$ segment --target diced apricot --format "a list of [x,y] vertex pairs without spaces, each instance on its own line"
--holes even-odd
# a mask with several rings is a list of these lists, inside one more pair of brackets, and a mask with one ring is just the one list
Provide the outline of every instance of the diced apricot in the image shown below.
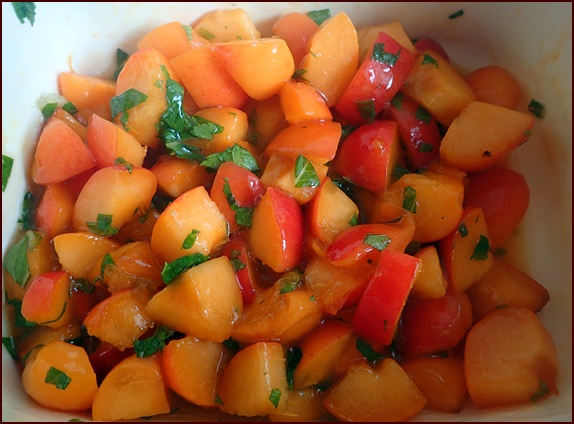
[[192,27],[199,35],[213,43],[226,42],[236,40],[248,40],[260,38],[260,34],[250,17],[242,8],[234,8],[228,10],[218,9],[207,13]]
[[162,369],[166,385],[189,402],[201,406],[216,407],[216,390],[219,385],[224,369],[231,358],[230,352],[221,344],[198,339],[192,336],[188,336],[178,340],[173,340],[166,345],[161,355]]
[[253,101],[247,108],[249,127],[248,139],[250,143],[262,149],[264,149],[278,133],[288,125],[281,107],[279,95],[275,95],[267,99],[260,101]]
[[224,67],[218,54],[209,46],[202,46],[188,51],[172,59],[171,63],[181,77],[182,83],[200,109],[211,107],[224,107],[243,108],[249,97]]
[[302,122],[318,120],[332,120],[332,115],[322,96],[315,88],[308,84],[302,82],[288,81],[283,86],[279,93],[282,109],[286,119],[289,124],[294,124]]
[[284,39],[289,47],[294,59],[295,66],[297,67],[307,52],[307,45],[308,41],[318,28],[318,24],[310,18],[307,14],[299,12],[292,12],[284,15],[275,22],[272,29],[273,34],[277,37]]
[[346,376],[332,388],[323,402],[329,412],[339,419],[347,421],[403,421],[415,415],[422,410],[427,401],[424,395],[404,370],[390,357],[380,362],[374,369],[365,362],[351,367]]
[[190,49],[204,45],[209,42],[199,35],[194,29],[189,26],[184,25],[179,22],[170,22],[156,27],[141,38],[137,45],[138,49],[154,48],[161,52],[166,58],[170,59],[183,53]]
[[62,121],[55,118],[51,118],[41,132],[34,155],[32,166],[32,178],[35,183],[41,185],[62,182],[94,167],[96,163],[95,157],[79,136],[67,125]]
[[522,307],[530,310],[535,313],[542,309],[550,299],[548,290],[538,282],[528,275],[504,260],[494,257],[494,263],[488,273],[466,290],[471,302],[474,321],[478,322],[496,309],[507,306]]
[[493,256],[488,236],[488,231],[483,212],[481,208],[469,206],[463,210],[459,224],[449,235],[439,241],[439,251],[442,263],[451,288],[457,292],[465,291],[489,272],[493,265]]
[[61,72],[58,78],[59,90],[63,97],[72,103],[82,113],[94,113],[107,120],[111,120],[111,116],[110,99],[115,96],[116,87],[114,82],[93,76],[83,75],[71,72]]
[[145,290],[131,289],[124,289],[115,293],[94,307],[85,318],[83,323],[87,330],[88,334],[98,337],[101,340],[109,343],[122,351],[127,348],[133,347],[133,342],[144,334],[148,329],[153,327],[154,323],[147,312],[145,307],[149,299],[149,295]]
[[322,317],[322,311],[310,292],[304,287],[292,288],[297,285],[292,280],[294,274],[298,274],[298,271],[292,271],[276,281],[274,285],[259,293],[251,304],[247,306],[244,312],[233,329],[231,335],[234,339],[247,344],[262,341],[277,341],[284,345],[289,345],[300,339],[311,330],[319,325]]
[[146,96],[145,100],[137,105],[112,117],[116,123],[123,125],[127,132],[133,136],[138,142],[151,148],[156,148],[160,141],[156,126],[167,107],[165,88],[167,78],[163,71],[166,70],[170,78],[179,83],[180,78],[168,59],[158,50],[154,48],[146,48],[137,51],[128,58],[122,70],[119,74],[116,85],[116,97],[121,95],[129,89],[134,89]]
[[413,282],[412,295],[422,299],[436,299],[442,296],[446,293],[447,285],[448,284],[442,268],[436,247],[432,245],[423,248],[413,255],[421,260],[421,269]]
[[148,210],[153,196],[156,192],[157,182],[155,175],[147,169],[142,167],[126,168],[122,166],[110,166],[96,171],[85,184],[76,201],[74,209],[74,230],[79,231],[89,231],[97,235],[110,236],[115,234],[122,225],[131,220],[135,216],[141,216]]
[[294,386],[296,389],[310,386],[310,385],[323,383],[332,379],[337,362],[346,346],[351,339],[352,327],[349,325],[337,320],[329,320],[324,322],[321,326],[305,337],[302,342],[298,345],[302,352],[302,357],[296,368],[293,376],[294,380]]
[[556,347],[550,335],[536,315],[526,308],[505,307],[494,311],[474,326],[467,335],[465,347],[464,366],[468,392],[474,403],[482,408],[535,402],[552,394],[558,394],[557,386],[558,362]]
[[125,163],[129,166],[141,167],[147,152],[147,146],[143,146],[131,135],[119,126],[111,122],[96,115],[92,115],[88,122],[87,133],[86,137],[88,146],[92,151],[96,159],[96,167],[101,168],[119,163],[120,164]]
[[441,124],[448,127],[461,113],[468,104],[476,100],[475,94],[464,79],[453,66],[439,54],[431,50],[426,50],[416,56],[415,63],[408,78],[401,90],[405,94],[418,102]]
[[251,345],[239,351],[231,360],[225,369],[218,391],[220,401],[219,406],[221,410],[232,415],[255,416],[284,411],[286,407],[288,390],[287,385],[283,347],[279,343],[269,342],[259,342]]
[[190,142],[200,148],[206,154],[210,154],[224,151],[227,148],[246,139],[248,132],[248,119],[246,113],[236,108],[225,106],[213,107],[201,109],[195,115],[219,125],[223,128],[223,132],[213,135],[212,140],[195,139]]
[[454,229],[459,222],[463,208],[464,187],[461,182],[444,174],[426,172],[422,174],[409,173],[404,175],[397,181],[391,184],[385,196],[389,200],[411,212],[416,224],[413,239],[422,243],[440,240]]
[[95,421],[110,421],[125,420],[170,413],[167,389],[165,386],[161,371],[160,359],[155,355],[143,358],[133,355],[123,360],[110,371],[101,384],[94,398],[92,409],[92,416]]
[[357,270],[347,270],[334,265],[327,258],[314,258],[310,260],[305,269],[305,281],[308,289],[323,311],[331,315],[336,315],[341,308],[348,304],[356,304],[361,296],[374,272],[375,267],[367,267]]
[[61,234],[53,238],[54,248],[58,256],[58,259],[64,270],[68,272],[75,278],[87,278],[92,267],[94,261],[113,249],[119,246],[116,242],[103,237],[99,237],[87,232],[75,232]]
[[324,96],[329,107],[333,106],[340,98],[354,76],[358,66],[359,48],[357,32],[349,17],[345,13],[341,12],[322,23],[307,43],[308,51],[301,61],[298,67],[303,73],[303,77]]
[[248,242],[255,256],[276,272],[283,272],[295,267],[303,260],[303,252],[305,227],[301,207],[291,195],[274,187],[268,187],[262,198],[253,209],[252,224],[248,234]]
[[229,338],[236,322],[243,310],[243,304],[241,292],[233,267],[227,257],[222,256],[193,267],[182,274],[161,291],[152,297],[147,306],[146,310],[155,320],[164,324],[173,329],[208,341],[221,342]]
[[[160,215],[153,229],[151,240],[152,251],[160,261],[170,262],[182,256],[197,253],[208,255],[218,247],[227,241],[227,223],[217,206],[211,199],[206,189],[201,185],[184,193],[172,202],[168,206]],[[195,229],[197,233],[194,243],[188,248],[183,246],[186,239]]]
[[89,361],[87,353],[82,347],[73,345],[60,340],[50,342],[41,348],[40,348],[36,356],[27,363],[22,374],[22,382],[25,392],[38,403],[48,408],[66,411],[81,411],[90,409],[98,388],[95,374]]
[[71,281],[70,274],[64,271],[52,271],[40,275],[36,277],[31,281],[22,301],[22,315],[28,321],[53,328],[59,328],[68,325],[71,319],[71,310],[68,299]]
[[309,388],[287,391],[287,404],[284,412],[276,412],[266,416],[273,422],[288,422],[321,421],[325,421],[328,415],[322,403],[322,399],[321,392],[315,387]]
[[74,202],[73,196],[64,184],[54,183],[56,184],[49,184],[46,188],[37,207],[35,215],[36,224],[39,230],[44,233],[50,238],[52,238],[59,234],[69,231],[72,227],[72,221]]
[[326,179],[320,186],[315,196],[309,204],[305,212],[308,230],[311,235],[317,238],[326,245],[330,244],[335,237],[343,231],[351,226],[352,221],[357,218],[359,214],[359,210],[356,204],[330,179]]
[[167,154],[160,156],[156,162],[150,169],[157,178],[158,189],[161,193],[166,194],[173,198],[177,198],[186,192],[198,186],[205,185],[212,180],[212,176],[200,163],[191,161]]
[[400,21],[393,21],[388,23],[376,25],[364,26],[357,29],[359,48],[359,61],[362,62],[369,48],[374,44],[377,37],[380,32],[383,32],[389,35],[405,48],[413,54],[417,53],[415,48],[411,39],[405,31]]
[[511,109],[515,109],[522,96],[522,92],[520,86],[513,75],[506,69],[502,67],[494,65],[489,65],[476,69],[465,77],[467,82],[475,93],[477,101],[486,102]]
[[330,161],[335,157],[341,136],[342,132],[341,123],[330,121],[311,121],[291,125],[279,132],[268,145],[265,150],[265,154],[268,158],[273,154],[279,154],[290,157],[296,158],[301,154],[314,163],[320,164],[324,164]]
[[317,181],[311,183],[303,182],[299,183],[299,179],[296,173],[296,159],[281,156],[277,154],[273,154],[269,159],[261,178],[261,182],[267,187],[272,186],[277,188],[292,195],[295,200],[301,205],[306,203],[313,198],[318,189],[319,184],[327,178],[328,167],[324,165],[309,163],[317,177]]
[[214,49],[219,56],[224,67],[244,91],[252,98],[256,100],[264,100],[278,93],[284,83],[289,80],[294,71],[294,64],[293,57],[285,41],[279,38],[266,38],[255,40],[236,40],[215,45]]
[[457,169],[468,172],[474,172],[486,169],[501,161],[520,145],[527,141],[532,132],[535,116],[516,111],[492,104],[476,101],[468,104],[461,112],[457,119],[452,122],[441,143],[440,152],[441,161]]
[[428,357],[412,358],[400,363],[405,372],[411,377],[427,399],[426,409],[451,413],[457,413],[460,409],[467,392],[464,371],[463,359],[452,357],[443,358],[436,356],[434,357]]

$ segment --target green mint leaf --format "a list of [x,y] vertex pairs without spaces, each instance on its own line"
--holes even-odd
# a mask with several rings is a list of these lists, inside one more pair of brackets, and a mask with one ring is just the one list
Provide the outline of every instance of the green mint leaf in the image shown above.
[[539,400],[545,397],[549,392],[550,391],[546,383],[542,380],[540,380],[540,384],[539,388],[536,393],[533,394],[530,399],[532,403],[534,403]]
[[296,80],[294,81],[311,82],[305,78],[304,79],[304,74],[308,72],[307,71],[306,69],[298,69],[292,74],[291,79]]
[[354,213],[352,218],[350,219],[349,224],[351,226],[356,226],[358,223],[358,217],[356,213]]
[[392,176],[395,181],[400,179],[403,176],[411,172],[410,171],[410,170],[406,168],[400,166],[396,166],[394,169],[393,167]]
[[35,13],[36,7],[35,2],[11,2],[12,5],[17,17],[21,24],[24,24],[26,18],[30,23],[32,27],[34,25],[36,12]]
[[217,404],[222,405],[224,405],[223,401],[219,395],[217,394],[216,394],[214,402]]
[[114,235],[118,233],[118,228],[113,227],[112,225],[113,216],[105,214],[97,214],[97,222],[86,222],[87,227],[92,233],[96,235],[105,237]]
[[85,421],[79,418],[72,418],[67,422],[83,422]]
[[18,353],[14,337],[4,337],[3,335],[2,339],[2,343],[10,355],[14,360],[18,361],[19,359]]
[[364,243],[369,245],[380,251],[384,250],[390,243],[391,239],[387,236],[383,234],[374,234],[368,233],[364,238]]
[[230,337],[229,338],[223,341],[222,344],[233,354],[239,352],[240,348],[240,343],[236,340]]
[[412,213],[416,213],[417,209],[416,196],[416,190],[410,186],[406,186],[408,187],[405,187],[403,195],[404,194],[402,208]]
[[44,381],[46,383],[55,385],[57,389],[64,390],[68,387],[72,380],[68,375],[52,366],[48,371]]
[[417,144],[417,150],[422,153],[429,153],[433,151],[434,150],[434,146],[423,141],[422,141]]
[[107,266],[111,266],[115,265],[115,263],[112,257],[109,253],[107,253],[103,256],[102,261],[100,267],[100,278],[104,279],[105,270]]
[[147,96],[132,87],[119,95],[112,98],[110,102],[112,117],[114,119],[121,114],[120,121],[125,130],[127,128],[127,121],[129,117],[128,110],[139,105],[147,100]]
[[208,41],[214,39],[216,36],[212,33],[205,29],[201,27],[199,28],[198,28],[196,32],[202,37]]
[[194,244],[200,231],[196,229],[193,229],[191,233],[189,233],[182,244],[181,248],[184,249],[190,249]]
[[297,366],[302,358],[302,351],[298,346],[293,346],[287,350],[286,355],[286,372],[288,387],[289,391],[292,391],[294,387],[294,373]]
[[281,277],[279,278],[278,283],[281,286],[279,294],[283,294],[291,292],[298,288],[303,282],[303,278],[302,274],[296,271],[291,271],[286,273]]
[[401,110],[404,99],[404,94],[400,92],[399,92],[391,99],[391,103],[397,110]]
[[245,227],[250,228],[252,224],[252,220],[253,208],[242,207],[237,204],[235,199],[231,191],[227,178],[224,178],[223,192],[225,196],[227,201],[231,208],[236,214],[235,219],[237,224]]
[[87,294],[92,294],[95,290],[95,284],[92,282],[84,278],[73,278],[71,282],[70,289],[71,293],[75,291],[81,291]]
[[184,256],[177,259],[169,263],[165,263],[164,267],[161,273],[162,278],[165,284],[169,284],[175,279],[182,273],[190,269],[195,266],[199,265],[207,261],[209,257],[200,253],[196,253]]
[[186,25],[182,25],[183,28],[186,34],[188,41],[190,41],[191,42],[193,38],[192,28],[190,26]]
[[449,19],[455,19],[459,17],[464,15],[464,11],[461,9],[457,11],[448,16]]
[[371,56],[372,60],[377,61],[377,62],[391,66],[394,66],[397,61],[400,57],[401,49],[395,54],[390,53],[384,51],[385,43],[375,43],[373,47],[373,51]]
[[323,22],[331,17],[331,13],[330,9],[320,9],[322,10],[310,11],[306,14],[318,25],[321,25]]
[[423,54],[422,66],[423,65],[425,65],[429,64],[435,66],[438,70],[438,63],[431,55],[427,54]]
[[320,182],[315,170],[311,162],[301,154],[296,158],[294,175],[295,183],[295,187],[309,187],[313,188],[319,186]]
[[212,170],[217,170],[224,162],[232,162],[237,165],[247,169],[254,173],[261,169],[255,157],[246,149],[238,144],[235,144],[231,147],[227,147],[224,151],[208,155],[201,164],[203,166]]
[[72,115],[78,113],[78,110],[74,104],[70,102],[66,102],[61,108]]
[[162,115],[158,124],[158,130],[165,143],[168,150],[177,157],[193,161],[201,162],[205,159],[202,155],[198,153],[199,148],[183,143],[191,138],[199,138],[211,140],[214,134],[222,133],[223,127],[203,118],[196,116],[191,116],[186,113],[183,106],[184,88],[178,83],[169,77],[169,75],[166,71],[166,93],[167,107],[165,111]]
[[273,388],[270,393],[269,399],[276,409],[277,409],[281,398],[281,390],[277,388]]
[[163,325],[159,325],[152,336],[142,340],[134,340],[134,350],[137,356],[141,358],[144,358],[152,355],[159,351],[162,351],[165,346],[166,340],[173,335],[174,331]]
[[468,236],[468,231],[467,227],[465,223],[461,223],[458,228],[459,233],[461,236],[463,238],[467,236]]
[[10,157],[5,155],[2,155],[2,192],[4,192],[7,186],[11,173],[13,165],[13,158]]
[[58,106],[58,103],[48,103],[46,104],[45,104],[41,111],[42,115],[43,115],[44,119],[48,119],[53,115],[56,110]]
[[29,191],[25,193],[20,217],[17,222],[21,224],[22,229],[26,230],[30,230],[34,227],[35,223],[35,209],[34,205],[35,203],[35,199],[32,193]]
[[473,253],[470,257],[470,259],[478,261],[482,260],[486,260],[488,257],[488,252],[491,251],[489,240],[486,236],[480,234],[479,240],[476,245]]
[[116,69],[113,74],[112,78],[115,82],[126,63],[130,56],[128,53],[119,48],[117,48],[116,53]]
[[237,272],[243,269],[247,266],[244,262],[239,259],[239,254],[240,256],[241,252],[237,250],[232,250],[231,252],[231,256],[230,261],[233,267],[235,272]]
[[21,311],[22,305],[22,301],[15,298],[13,299],[7,299],[6,295],[6,304],[13,306],[14,319],[14,323],[16,327],[27,328],[35,327],[36,323],[28,321],[24,318]]
[[4,260],[3,264],[4,268],[17,284],[23,288],[25,288],[31,276],[27,258],[28,242],[28,236],[26,233],[19,241],[10,248]]
[[376,110],[374,102],[372,99],[364,101],[359,101],[355,102],[355,104],[361,117],[367,121],[373,121],[376,115]]
[[121,157],[117,157],[114,162],[114,165],[124,166],[129,172],[130,173],[132,173],[133,169],[133,165],[125,160],[125,159]]
[[543,104],[534,99],[532,99],[529,103],[526,109],[536,117],[539,118],[543,118],[545,113],[545,109]]
[[422,107],[420,106],[416,109],[415,118],[423,122],[428,125],[431,121],[431,116],[429,112]]
[[368,342],[360,338],[356,338],[356,347],[363,357],[373,365],[381,361],[384,357],[383,355],[373,349],[372,345]]

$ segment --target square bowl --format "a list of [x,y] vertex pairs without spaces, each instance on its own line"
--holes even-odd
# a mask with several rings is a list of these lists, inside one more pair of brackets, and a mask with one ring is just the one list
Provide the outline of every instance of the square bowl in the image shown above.
[[[251,17],[263,35],[270,35],[273,22],[285,13],[329,8],[333,14],[343,10],[357,27],[399,20],[410,37],[428,35],[438,40],[449,54],[454,65],[464,74],[484,65],[495,64],[505,67],[516,77],[523,90],[523,98],[517,109],[525,112],[529,100],[535,98],[545,105],[545,117],[537,119],[531,140],[510,156],[510,166],[525,176],[531,191],[530,203],[509,258],[550,291],[550,301],[538,315],[552,336],[557,348],[560,365],[558,381],[559,394],[536,404],[482,411],[468,403],[459,414],[420,413],[413,420],[423,421],[572,421],[572,261],[572,11],[572,3],[414,3],[392,2],[323,3],[319,2],[253,3],[206,2],[202,3],[111,3],[36,3],[35,25],[19,22],[10,3],[2,3],[2,153],[15,159],[7,189],[2,194],[2,254],[4,258],[16,232],[26,186],[27,172],[42,119],[37,103],[40,97],[57,92],[57,74],[70,70],[91,75],[111,75],[114,69],[116,47],[131,52],[135,51],[137,41],[148,31],[161,24],[173,21],[191,24],[206,12],[216,9],[243,8]],[[40,407],[24,394],[17,368],[3,347],[2,356],[2,421],[66,421],[82,415],[50,411]],[[242,419],[194,408],[184,408],[178,412],[161,418],[176,421],[236,421]],[[3,335],[8,335],[5,302],[3,298]],[[465,13],[456,19],[448,18],[460,9]]]

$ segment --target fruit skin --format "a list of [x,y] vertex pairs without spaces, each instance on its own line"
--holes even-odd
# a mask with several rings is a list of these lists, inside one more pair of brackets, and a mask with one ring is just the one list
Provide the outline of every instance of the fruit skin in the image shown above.
[[528,183],[523,175],[509,168],[493,167],[480,172],[468,174],[468,183],[465,189],[463,206],[476,206],[482,208],[488,228],[491,246],[494,250],[508,240],[523,219],[529,204],[530,194]]
[[[384,32],[380,32],[374,42],[356,73],[343,94],[335,106],[336,110],[353,124],[362,124],[373,118],[380,113],[388,102],[394,97],[408,77],[414,63],[415,57],[410,51],[404,48],[391,36]],[[368,108],[373,110],[362,111],[366,103]],[[379,56],[391,56],[391,60]]]
[[382,193],[387,187],[391,179],[391,174],[394,166],[398,161],[401,150],[397,123],[391,120],[378,120],[362,125],[342,141],[334,165],[335,172],[349,180],[354,184],[376,193]]
[[253,211],[252,226],[248,235],[248,242],[254,255],[277,272],[283,272],[295,267],[301,262],[303,255],[305,228],[302,211],[296,200],[291,195],[273,187],[268,187],[265,194]]
[[447,292],[443,297],[431,300],[426,300],[411,298],[403,310],[399,340],[400,351],[406,356],[435,354],[456,346],[462,340],[473,324],[472,310],[470,300],[464,292],[456,294]]
[[369,282],[360,300],[352,322],[353,327],[358,335],[367,339],[372,342],[389,346],[393,340],[398,323],[409,294],[420,263],[419,259],[401,252],[395,251],[387,248],[381,252],[379,263],[374,275]]

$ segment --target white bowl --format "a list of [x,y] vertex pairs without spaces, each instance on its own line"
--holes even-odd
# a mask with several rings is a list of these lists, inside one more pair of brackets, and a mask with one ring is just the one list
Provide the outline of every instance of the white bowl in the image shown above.
[[[26,187],[26,168],[30,160],[42,118],[36,104],[40,96],[57,92],[57,74],[71,68],[79,73],[110,75],[115,65],[115,52],[118,47],[130,52],[135,51],[135,44],[146,32],[158,25],[175,20],[188,24],[212,9],[241,7],[249,13],[263,35],[269,35],[273,22],[286,12],[330,8],[333,13],[345,11],[357,26],[400,20],[411,37],[430,35],[442,43],[456,66],[464,72],[489,64],[497,64],[507,68],[516,76],[524,91],[524,98],[519,108],[524,111],[529,100],[535,98],[546,106],[546,116],[536,121],[533,137],[511,155],[511,166],[525,175],[531,190],[531,199],[514,252],[510,258],[549,290],[551,300],[539,315],[554,339],[560,360],[559,395],[532,405],[481,411],[469,404],[458,414],[423,413],[414,418],[421,421],[572,421],[572,237],[572,3],[337,3],[299,2],[281,3],[37,3],[35,25],[19,22],[10,3],[2,2],[2,153],[15,159],[7,190],[2,193],[2,252],[3,258],[15,232]],[[3,347],[2,356],[2,421],[67,421],[73,417],[90,418],[81,414],[53,412],[39,407],[24,394],[15,364]],[[163,419],[195,421],[240,420],[234,417],[194,409],[184,410]],[[464,15],[456,19],[449,19],[449,15],[463,9]],[[9,331],[3,318],[3,336]]]

